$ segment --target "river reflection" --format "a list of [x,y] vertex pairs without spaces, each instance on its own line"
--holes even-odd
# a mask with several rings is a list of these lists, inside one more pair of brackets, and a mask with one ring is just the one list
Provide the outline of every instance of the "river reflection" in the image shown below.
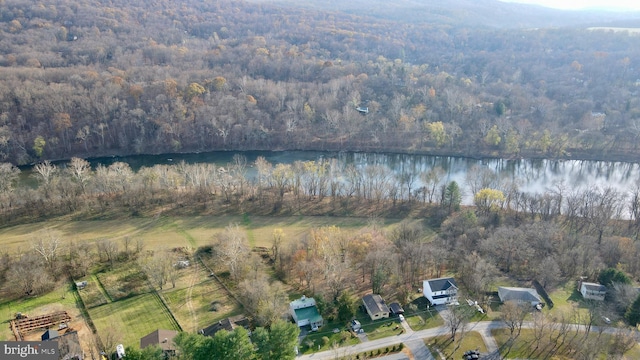
[[[496,173],[502,183],[509,181],[517,182],[521,191],[533,194],[540,194],[561,184],[567,191],[609,186],[624,192],[632,190],[640,183],[640,164],[636,163],[572,160],[525,160],[489,159],[481,160],[456,157],[378,153],[291,151],[250,151],[246,152],[214,152],[185,154],[141,155],[88,159],[95,168],[99,163],[107,166],[118,161],[127,162],[135,171],[144,166],[149,167],[158,164],[176,164],[182,161],[189,163],[212,163],[224,167],[233,160],[233,155],[242,154],[247,158],[247,163],[252,164],[260,155],[273,164],[299,161],[336,159],[345,164],[352,164],[361,169],[369,165],[380,165],[389,167],[396,174],[407,172],[418,174],[440,166],[445,172],[446,182],[456,180],[465,193],[464,202],[470,204],[471,198],[466,181],[467,173],[473,168],[487,168]],[[255,169],[250,169],[247,176],[255,176]],[[420,187],[419,177],[414,188]]]

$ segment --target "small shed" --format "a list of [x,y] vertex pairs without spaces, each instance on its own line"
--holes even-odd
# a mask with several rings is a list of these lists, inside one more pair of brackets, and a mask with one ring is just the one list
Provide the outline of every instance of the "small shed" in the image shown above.
[[395,315],[404,314],[404,310],[399,303],[395,302],[389,305],[389,307],[391,314]]

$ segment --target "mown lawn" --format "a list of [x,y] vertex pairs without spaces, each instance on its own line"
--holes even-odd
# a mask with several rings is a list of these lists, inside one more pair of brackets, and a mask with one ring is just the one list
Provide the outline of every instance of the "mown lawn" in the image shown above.
[[409,311],[405,312],[405,318],[412,330],[417,331],[442,326],[444,323],[443,319],[439,316],[437,312],[433,310],[425,310],[421,311],[414,311],[416,312]]
[[398,335],[404,332],[404,329],[401,325],[398,318],[389,318],[372,321],[368,314],[360,311],[356,314],[356,318],[360,321],[362,328],[365,332],[369,340],[374,340],[385,337]]
[[140,338],[158,329],[179,330],[172,321],[168,312],[162,305],[158,298],[154,294],[150,293],[121,300],[90,309],[88,311],[100,335],[114,334],[118,342],[128,346],[138,348]]
[[32,317],[76,307],[75,299],[72,293],[71,285],[65,282],[55,290],[43,295],[13,301],[9,301],[0,303],[0,340],[6,341],[15,339],[9,325],[10,320],[14,319],[17,311]]
[[467,351],[472,350],[477,350],[481,353],[485,353],[487,352],[485,344],[481,336],[478,332],[468,332],[461,340],[458,338],[454,341],[451,340],[449,336],[441,336],[428,339],[425,340],[425,344],[436,358],[438,357],[436,349],[440,351],[448,359],[461,359],[463,354]]
[[242,313],[242,310],[233,298],[227,295],[226,291],[213,279],[208,277],[208,273],[202,269],[197,269],[193,266],[183,270],[183,275],[179,281],[184,284],[190,280],[192,283],[188,286],[174,288],[166,288],[160,292],[172,313],[185,331],[195,332],[227,317],[234,316]]
[[555,289],[548,293],[555,306],[550,310],[548,306],[543,309],[543,312],[548,311],[552,316],[559,317],[564,314],[566,316],[571,316],[571,312],[577,311],[581,317],[587,316],[588,311],[586,308],[582,306],[582,297],[575,289],[575,281],[569,281],[559,286]]
[[337,321],[329,322],[325,320],[325,325],[316,332],[309,332],[300,345],[299,349],[301,353],[310,353],[329,350],[336,346],[346,346],[358,344],[360,341],[345,325]]

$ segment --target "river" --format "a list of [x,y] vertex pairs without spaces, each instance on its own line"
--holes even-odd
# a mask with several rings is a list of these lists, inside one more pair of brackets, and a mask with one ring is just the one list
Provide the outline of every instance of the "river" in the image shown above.
[[447,181],[455,180],[464,190],[466,186],[466,173],[475,166],[492,170],[502,179],[519,181],[521,191],[538,194],[547,190],[562,182],[568,191],[610,186],[622,192],[630,191],[640,184],[640,163],[575,160],[535,160],[521,159],[517,160],[497,159],[489,159],[481,160],[468,158],[420,155],[371,153],[298,151],[249,151],[247,152],[216,152],[181,154],[147,155],[138,155],[122,157],[109,157],[90,159],[92,165],[102,164],[107,166],[116,161],[127,162],[135,171],[143,166],[152,166],[156,164],[175,164],[181,161],[189,163],[212,163],[224,167],[230,162],[235,154],[243,154],[249,163],[253,163],[260,155],[272,163],[292,163],[298,160],[304,161],[335,158],[347,164],[353,164],[359,168],[369,165],[383,165],[389,167],[394,173],[409,172],[417,174],[435,167],[440,167],[445,170]]
[[[463,203],[470,204],[472,199],[466,178],[471,168],[486,168],[496,173],[501,182],[508,180],[518,182],[520,190],[532,194],[540,194],[562,183],[566,191],[609,186],[623,192],[629,192],[640,184],[640,163],[575,160],[486,159],[482,160],[458,157],[378,153],[295,151],[263,151],[219,152],[176,154],[117,156],[88,159],[94,168],[100,164],[107,166],[115,162],[127,162],[135,171],[144,166],[148,167],[158,164],[176,164],[182,161],[189,163],[214,163],[218,166],[225,167],[232,161],[234,155],[241,154],[247,158],[247,163],[252,164],[260,155],[273,164],[334,158],[346,164],[353,164],[360,169],[368,165],[383,165],[388,167],[395,173],[409,172],[417,174],[438,166],[444,170],[446,181],[457,181],[463,191]],[[23,168],[22,179],[27,179],[31,169]],[[256,171],[250,167],[248,175],[253,176]],[[421,186],[419,179],[413,188]]]

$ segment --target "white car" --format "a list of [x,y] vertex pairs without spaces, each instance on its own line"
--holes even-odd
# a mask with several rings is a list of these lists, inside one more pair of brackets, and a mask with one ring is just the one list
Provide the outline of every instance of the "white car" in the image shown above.
[[604,316],[602,316],[602,320],[607,324],[610,324],[611,322],[611,321],[608,317]]
[[400,322],[404,321],[405,319],[403,315],[401,314],[400,313],[399,318]]

